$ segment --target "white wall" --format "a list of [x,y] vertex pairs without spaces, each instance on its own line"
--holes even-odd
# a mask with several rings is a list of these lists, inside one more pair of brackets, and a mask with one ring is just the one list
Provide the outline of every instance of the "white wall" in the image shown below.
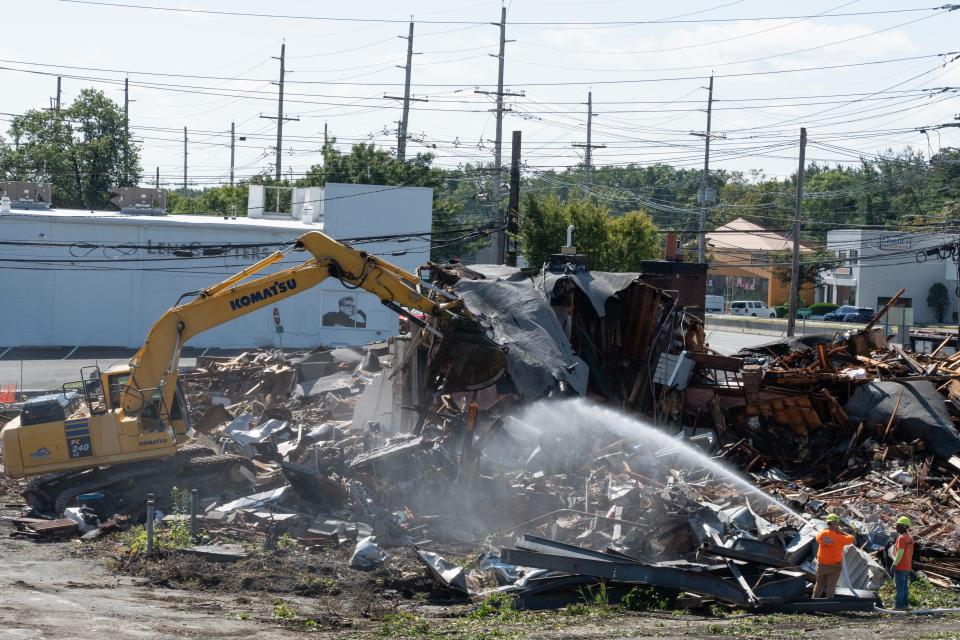
[[[229,220],[183,216],[139,217],[23,212],[0,216],[0,240],[69,243],[73,246],[53,247],[0,246],[0,346],[140,346],[154,321],[184,293],[208,287],[272,252],[271,247],[211,258],[178,258],[157,249],[117,250],[100,246],[123,244],[154,247],[161,243],[287,243],[310,229],[322,230],[336,238],[428,232],[432,213],[432,190],[416,188],[376,192],[385,188],[360,185],[328,185],[324,196],[336,198],[324,204],[326,226],[292,222]],[[381,305],[377,297],[362,291],[347,291],[337,282],[328,280],[315,289],[276,304],[284,326],[283,345],[291,347],[361,343],[394,335],[398,326],[396,315]],[[277,345],[271,305],[197,336],[188,344],[203,347],[251,347]],[[374,254],[409,249],[405,255],[383,257],[412,272],[429,258],[429,246],[422,241],[357,245]],[[338,300],[352,294],[367,315],[367,329],[322,326],[323,313],[339,310]],[[303,261],[310,256],[297,251],[266,271],[271,273]],[[82,247],[83,243],[97,244],[97,248]],[[78,262],[96,258],[104,262]]]
[[[915,324],[927,324],[936,322],[936,318],[925,302],[930,288],[936,281],[946,284],[952,304],[944,316],[945,322],[951,322],[952,312],[957,310],[957,297],[954,292],[956,281],[956,265],[951,261],[941,261],[932,255],[924,262],[917,262],[915,254],[928,248],[954,241],[951,237],[944,234],[931,235],[927,233],[899,233],[895,231],[865,230],[837,230],[828,232],[827,249],[833,253],[838,249],[859,248],[858,263],[852,266],[853,278],[829,277],[823,278],[826,284],[857,285],[856,306],[877,308],[878,297],[890,297],[901,288],[907,289],[903,296],[912,299]],[[899,245],[891,241],[895,236],[903,239]]]

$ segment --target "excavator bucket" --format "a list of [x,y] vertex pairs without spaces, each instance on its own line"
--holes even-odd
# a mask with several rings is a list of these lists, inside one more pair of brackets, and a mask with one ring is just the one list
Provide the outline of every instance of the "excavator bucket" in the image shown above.
[[493,341],[477,321],[456,315],[444,322],[441,331],[443,336],[432,358],[434,370],[444,374],[444,388],[445,392],[478,390],[491,385],[501,378],[507,372],[507,349]]

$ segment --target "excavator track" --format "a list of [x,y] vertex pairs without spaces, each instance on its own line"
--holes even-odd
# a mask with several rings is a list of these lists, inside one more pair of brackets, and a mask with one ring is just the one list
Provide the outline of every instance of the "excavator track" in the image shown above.
[[191,446],[182,449],[174,456],[154,461],[116,465],[73,473],[52,474],[32,480],[24,490],[23,495],[30,506],[39,512],[62,514],[65,508],[74,505],[76,497],[85,493],[102,492],[111,499],[114,512],[136,515],[143,511],[147,495],[152,492],[158,509],[169,510],[172,488],[197,489],[202,496],[219,498],[241,494],[250,489],[255,472],[250,461],[243,457],[231,455],[215,455],[210,448]]

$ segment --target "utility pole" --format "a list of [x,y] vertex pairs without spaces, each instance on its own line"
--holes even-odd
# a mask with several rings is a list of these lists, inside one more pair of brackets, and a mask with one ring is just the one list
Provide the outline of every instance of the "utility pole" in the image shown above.
[[385,94],[383,98],[403,100],[402,116],[398,124],[397,158],[401,161],[405,161],[406,147],[406,142],[408,138],[409,110],[411,101],[427,102],[428,98],[410,98],[413,50],[414,21],[409,22],[409,36],[397,36],[407,40],[407,48],[406,65],[397,67],[405,69],[405,82],[404,95],[400,97]]
[[787,327],[787,336],[791,338],[794,334],[799,299],[800,245],[801,215],[805,161],[805,149],[807,141],[807,133],[806,128],[800,128],[800,144],[795,207],[795,217],[793,235],[793,246],[791,278],[790,304]]
[[278,113],[277,117],[260,115],[264,119],[275,119],[277,122],[277,135],[275,165],[275,179],[278,184],[280,182],[282,173],[282,133],[284,121],[299,121],[299,117],[285,117],[283,107],[284,98],[285,64],[285,42],[281,47],[281,53],[279,58],[272,57],[280,61],[280,69],[279,82],[273,84],[277,84],[279,88],[278,99]]
[[187,145],[188,141],[187,126],[184,127],[183,152],[183,183],[182,192],[185,197],[187,195],[188,173],[188,150]]
[[592,145],[592,116],[595,115],[592,110],[592,91],[588,92],[587,113],[587,133],[586,144],[579,143],[575,143],[571,146],[585,149],[584,164],[584,176],[587,183],[591,182],[592,174],[592,148],[605,148],[607,145]]
[[128,169],[129,165],[128,156],[128,151],[130,142],[129,131],[129,86],[128,77],[125,77],[124,84],[124,138],[123,161],[123,184],[128,187]]
[[230,165],[229,182],[231,187],[234,186],[235,157],[235,122],[231,122],[231,130]]
[[[505,259],[506,240],[505,223],[502,210],[501,199],[502,143],[502,128],[504,111],[503,100],[504,96],[515,96],[522,97],[523,93],[515,93],[505,92],[503,88],[505,52],[505,44],[509,41],[505,40],[506,8],[504,5],[501,9],[501,22],[491,24],[500,28],[500,34],[498,60],[498,82],[496,94],[496,130],[494,160],[494,179],[493,183],[494,201],[494,218],[498,229],[496,237],[497,241],[497,264],[503,264]],[[475,93],[490,95],[494,92],[475,90]]]
[[405,85],[402,118],[398,132],[398,151],[397,156],[399,160],[404,161],[408,126],[412,64],[413,46],[414,24],[412,20],[409,24],[409,33],[407,39],[407,53],[405,71]]
[[506,234],[504,229],[501,208],[501,171],[503,104],[503,88],[505,53],[505,36],[506,6],[501,6],[501,12],[498,63],[498,84],[496,100],[496,116],[494,186],[495,209],[497,223],[501,228],[498,233],[497,264],[503,264],[505,257],[505,242]]
[[328,145],[328,124],[325,120],[324,127],[324,148],[325,150]]
[[699,223],[698,246],[698,260],[701,264],[706,262],[706,233],[707,215],[709,204],[708,190],[709,186],[709,155],[711,135],[711,123],[714,79],[712,74],[709,83],[707,115],[706,132],[704,137],[705,141],[704,167],[702,181],[702,185],[703,193]]
[[155,188],[158,189],[160,188],[160,169],[158,165],[155,170]]
[[587,181],[589,182],[591,177],[592,124],[592,91],[588,91],[587,116],[587,139],[585,151],[585,172]]
[[55,104],[55,110],[59,112],[61,107],[61,85],[62,77],[58,76],[57,79],[57,86]]
[[505,262],[508,266],[517,267],[517,254],[515,237],[518,231],[518,217],[520,189],[521,131],[515,129],[512,133],[510,184],[507,223],[507,240]]

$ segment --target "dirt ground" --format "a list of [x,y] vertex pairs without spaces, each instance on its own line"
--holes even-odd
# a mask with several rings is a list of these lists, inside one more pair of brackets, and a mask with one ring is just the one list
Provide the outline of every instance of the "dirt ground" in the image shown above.
[[[602,638],[879,638],[960,639],[960,616],[913,616],[896,618],[878,613],[835,615],[772,615],[726,614],[707,616],[667,611],[632,613],[595,605],[579,605],[557,612],[518,612],[508,608],[472,603],[439,591],[407,549],[393,549],[386,568],[370,572],[355,571],[346,566],[351,549],[323,549],[315,553],[294,549],[271,552],[256,551],[238,564],[221,564],[174,553],[153,562],[130,557],[118,541],[39,543],[9,538],[12,527],[7,520],[0,522],[0,638],[89,638],[118,640],[130,638],[353,638],[367,640],[389,638],[487,640],[497,638],[571,639]],[[0,509],[1,516],[18,516],[18,509]]]

